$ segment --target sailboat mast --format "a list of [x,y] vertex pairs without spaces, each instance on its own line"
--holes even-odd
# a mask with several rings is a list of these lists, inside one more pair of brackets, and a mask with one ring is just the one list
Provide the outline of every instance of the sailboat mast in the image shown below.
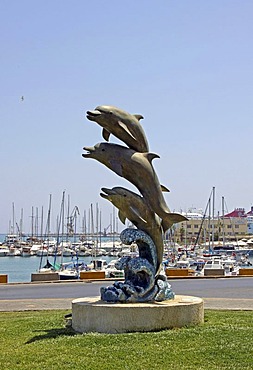
[[19,236],[21,241],[22,241],[23,235],[23,208],[21,208],[21,212],[20,227],[20,235]]
[[39,220],[39,216],[38,207],[36,207],[36,211],[35,222],[35,235],[38,240],[39,228],[38,230]]
[[47,224],[47,228],[48,238],[50,237],[51,229],[51,208],[52,194],[50,194],[49,199],[48,217]]
[[211,226],[211,196],[208,201],[209,209],[208,224],[208,235],[209,251],[209,255],[211,251],[211,240],[210,236]]
[[112,215],[113,219],[112,221],[113,223],[113,248],[115,248],[115,208],[113,205],[113,217]]
[[96,203],[96,243],[98,249],[99,241],[99,212],[98,203]]
[[[91,210],[91,234],[94,239],[94,220],[93,209],[93,205],[92,203],[90,208]],[[97,246],[95,242],[94,245],[94,259],[95,261],[96,259],[96,250]],[[94,261],[94,267],[96,267],[96,262]]]
[[212,250],[214,250],[214,231],[215,223],[214,225],[215,221],[215,187],[213,187],[213,194],[212,198],[213,202],[212,207]]
[[83,233],[85,237],[86,240],[87,237],[87,225],[86,214],[86,210],[84,210],[83,223]]
[[33,239],[34,233],[34,209],[32,205],[32,209],[31,224],[31,235]]
[[15,234],[15,214],[14,201],[12,204],[12,234]]
[[224,196],[222,196],[222,216],[223,222],[222,233],[223,245],[223,249],[225,246],[225,225],[224,212],[225,214],[224,209]]
[[101,211],[100,209],[99,218],[99,224],[100,238],[99,237],[100,243],[100,249],[102,246],[102,227],[101,229],[102,225],[102,216]]
[[44,219],[43,221],[44,216],[43,212],[44,213],[43,205],[42,207],[41,210],[41,227],[40,232],[41,238],[42,240],[43,230],[43,225]]
[[66,233],[67,233],[66,237],[66,241],[68,242],[70,231],[72,228],[72,218],[70,216],[70,195],[68,194],[67,210],[67,229]]
[[61,238],[62,236],[61,245],[62,245],[61,252],[61,264],[63,261],[63,239],[64,221],[64,206],[65,192],[64,190],[62,197],[61,207],[59,216],[57,216],[57,240],[55,253],[54,260],[54,266],[56,263],[56,259],[58,251],[58,248],[60,244],[60,231],[62,225],[62,233]]
[[61,223],[62,227],[62,233],[61,231],[62,236],[61,238],[62,244],[61,263],[63,263],[63,251],[64,235],[64,219],[65,215],[64,213],[65,197],[65,190],[63,193],[62,201],[62,205],[61,209],[62,213]]

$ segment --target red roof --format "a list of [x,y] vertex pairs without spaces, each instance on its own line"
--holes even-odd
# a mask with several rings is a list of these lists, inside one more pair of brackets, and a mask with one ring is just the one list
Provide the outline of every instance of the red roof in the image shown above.
[[246,215],[245,210],[244,208],[236,208],[235,210],[230,213],[229,213],[223,216],[226,217],[247,217],[247,213]]

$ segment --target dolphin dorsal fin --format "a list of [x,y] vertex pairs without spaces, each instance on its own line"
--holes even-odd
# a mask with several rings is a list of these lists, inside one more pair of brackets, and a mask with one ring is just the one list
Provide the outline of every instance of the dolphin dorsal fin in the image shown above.
[[103,138],[107,141],[109,141],[110,133],[111,132],[107,131],[104,127],[102,133]]
[[162,192],[170,192],[170,190],[168,188],[161,184],[161,186],[160,184]]
[[126,124],[121,121],[118,121],[119,126],[122,128],[123,128],[123,130],[127,132],[135,141],[136,139],[133,135],[128,128]]
[[152,153],[146,153],[146,156],[150,163],[151,163],[153,159],[157,158],[161,158],[160,157],[158,154]]
[[143,119],[145,118],[141,115],[139,114],[133,114],[133,115],[139,122],[142,118]]

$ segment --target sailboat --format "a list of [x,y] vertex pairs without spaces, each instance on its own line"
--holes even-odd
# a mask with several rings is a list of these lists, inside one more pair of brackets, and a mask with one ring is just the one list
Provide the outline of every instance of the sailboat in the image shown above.
[[[46,227],[45,232],[44,241],[40,250],[40,253],[37,252],[37,255],[40,256],[40,263],[38,272],[41,273],[45,273],[56,272],[60,267],[61,266],[56,263],[56,259],[52,264],[49,260],[49,254],[50,248],[55,250],[56,246],[56,241],[54,238],[53,241],[50,237],[50,233],[51,233],[50,229],[51,223],[51,210],[52,196],[50,193],[49,199],[49,203],[47,219]],[[46,264],[42,266],[43,258],[46,257]]]
[[[62,240],[60,244],[61,246],[61,253],[62,257],[66,255],[66,251],[69,250],[69,257],[71,257],[71,261],[64,263],[61,260],[61,266],[58,272],[60,280],[70,280],[79,278],[79,274],[81,270],[87,270],[88,268],[84,262],[79,260],[78,249],[73,247],[76,245],[76,238],[77,218],[80,214],[77,206],[75,206],[71,214],[69,216],[69,199],[68,197],[67,231],[67,240],[63,243],[64,227],[64,193],[63,195],[63,199],[60,218],[62,227]],[[69,236],[74,236],[74,244],[72,245],[69,240]],[[66,243],[70,247],[66,248],[64,246]]]

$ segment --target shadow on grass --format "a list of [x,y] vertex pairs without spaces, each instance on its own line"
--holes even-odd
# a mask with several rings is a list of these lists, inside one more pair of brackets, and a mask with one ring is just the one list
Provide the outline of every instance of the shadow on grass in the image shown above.
[[41,333],[40,335],[37,335],[32,338],[26,342],[25,343],[25,344],[29,344],[33,343],[37,341],[52,339],[59,338],[57,337],[64,336],[75,336],[79,334],[76,332],[71,328],[70,328],[66,327],[68,328],[64,328],[45,330],[41,330],[35,331]]

